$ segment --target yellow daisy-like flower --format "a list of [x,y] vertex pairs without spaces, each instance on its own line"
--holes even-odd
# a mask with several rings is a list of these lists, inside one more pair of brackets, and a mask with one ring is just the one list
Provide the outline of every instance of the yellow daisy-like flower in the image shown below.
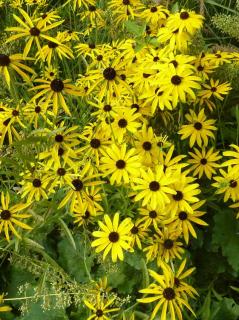
[[73,8],[75,11],[76,7],[80,7],[79,8],[83,6],[87,8],[88,8],[89,5],[95,5],[95,0],[72,0],[73,2]]
[[24,210],[28,207],[29,207],[30,203],[23,204],[23,203],[16,204],[12,206],[8,206],[10,205],[10,196],[8,192],[7,192],[5,196],[3,192],[1,192],[1,196],[0,217],[0,235],[4,229],[5,236],[7,241],[10,241],[9,230],[17,237],[21,239],[21,237],[17,231],[15,227],[16,226],[26,230],[31,230],[32,228],[26,224],[19,220],[20,219],[25,219],[31,217],[31,214],[21,213],[20,212]]
[[189,236],[190,234],[195,238],[197,238],[197,235],[193,227],[194,223],[202,226],[206,226],[209,225],[198,217],[204,216],[206,212],[198,211],[196,210],[199,208],[206,202],[204,201],[199,201],[191,206],[193,211],[194,212],[183,211],[179,210],[174,217],[164,221],[164,223],[169,225],[169,228],[178,229],[182,230],[182,233],[187,244],[188,244],[189,240]]
[[179,32],[185,31],[192,35],[199,29],[202,28],[204,17],[201,15],[196,14],[194,11],[190,11],[184,9],[180,12],[170,15],[167,21],[167,25],[166,26],[172,30],[179,29]]
[[139,113],[135,113],[134,109],[123,108],[119,108],[113,115],[114,122],[111,124],[112,128],[112,134],[115,140],[119,142],[120,143],[122,143],[126,134],[130,132],[131,133],[135,133],[140,126],[141,128],[141,122],[137,121],[141,116]]
[[179,32],[179,28],[172,30],[171,29],[166,27],[163,27],[159,29],[158,34],[158,41],[161,43],[165,43],[169,42],[169,47],[171,51],[179,50],[182,52],[186,51],[189,41],[190,43],[191,38],[187,32]]
[[199,97],[201,97],[200,100],[200,104],[203,104],[205,99],[209,99],[213,96],[222,101],[224,99],[223,95],[228,95],[230,90],[232,89],[229,83],[227,82],[219,84],[219,80],[214,81],[213,79],[210,79],[210,84],[204,84],[202,85],[203,89],[198,94]]
[[119,308],[109,308],[111,304],[113,304],[116,298],[113,298],[107,301],[105,301],[105,299],[101,297],[100,293],[95,297],[94,301],[92,301],[84,300],[85,305],[91,310],[92,314],[86,319],[89,320],[111,320],[111,316],[109,319],[109,313],[118,311],[121,309]]
[[102,156],[100,160],[101,162],[100,170],[104,173],[104,176],[110,176],[110,183],[113,184],[115,183],[118,184],[122,183],[122,180],[125,183],[129,183],[132,177],[137,177],[139,174],[139,169],[141,165],[140,160],[139,162],[139,157],[136,153],[134,148],[132,148],[128,151],[126,151],[126,144],[119,146],[113,144],[102,151]]
[[71,115],[70,109],[69,108],[66,103],[64,96],[65,94],[78,96],[82,96],[82,92],[78,90],[78,88],[70,83],[71,80],[67,79],[68,80],[62,80],[58,78],[52,79],[54,80],[36,79],[35,82],[36,82],[42,83],[28,90],[31,91],[40,89],[41,91],[34,95],[30,102],[34,101],[42,97],[40,101],[40,102],[44,102],[44,103],[47,107],[51,101],[53,104],[53,112],[57,117],[59,107],[62,107],[66,114]]
[[190,152],[188,153],[193,157],[187,161],[191,164],[191,168],[190,168],[193,172],[193,176],[197,176],[200,178],[205,174],[209,180],[210,179],[211,179],[213,174],[217,173],[216,172],[215,168],[217,168],[221,166],[215,162],[222,158],[219,154],[219,151],[213,152],[214,149],[212,148],[207,151],[203,146],[201,151],[195,148],[194,149],[194,153]]
[[218,130],[217,129],[213,124],[217,121],[211,119],[209,120],[208,121],[204,112],[204,109],[201,109],[198,115],[191,109],[189,111],[190,113],[185,115],[186,119],[188,120],[190,124],[182,126],[178,133],[182,135],[181,139],[183,140],[189,138],[190,136],[189,144],[192,148],[196,141],[199,147],[205,146],[205,148],[208,144],[208,137],[215,139],[214,135],[212,131]]
[[151,226],[153,226],[155,230],[157,230],[161,227],[163,222],[165,218],[165,214],[164,211],[158,210],[154,210],[149,206],[146,208],[140,208],[139,211],[140,214],[137,221],[143,224],[144,229],[148,229]]
[[[5,305],[6,306],[0,306],[0,312],[8,312],[12,310],[13,309],[9,306]],[[4,302],[4,294],[1,294],[0,297],[0,304],[3,304]]]
[[161,86],[162,91],[168,91],[172,96],[172,101],[173,107],[176,107],[179,101],[186,103],[186,94],[188,94],[192,100],[196,100],[196,95],[192,89],[200,89],[201,87],[199,83],[201,80],[201,78],[195,75],[195,73],[191,67],[183,66],[178,66],[176,69],[171,63],[167,68],[167,69],[162,71],[159,79]]
[[38,51],[41,52],[40,38],[42,38],[55,43],[59,43],[56,39],[47,35],[46,36],[46,32],[62,24],[64,20],[52,23],[45,27],[45,23],[43,19],[38,19],[30,17],[27,12],[20,8],[19,7],[19,11],[24,19],[20,19],[17,15],[13,14],[14,19],[22,26],[18,27],[11,27],[4,29],[7,31],[14,32],[18,32],[18,33],[9,37],[6,42],[7,43],[26,36],[27,41],[23,53],[24,59],[28,54],[34,41],[35,41]]
[[121,249],[128,250],[132,249],[129,243],[133,240],[130,235],[130,230],[132,229],[133,225],[130,218],[125,218],[119,225],[119,213],[114,214],[113,223],[108,215],[104,215],[105,225],[100,221],[98,221],[100,227],[102,231],[94,231],[92,236],[99,238],[91,243],[92,247],[97,247],[96,250],[97,253],[104,250],[103,258],[104,260],[110,251],[111,251],[112,262],[116,262],[118,258],[122,261],[124,259],[123,250]]
[[147,236],[147,231],[146,231],[144,226],[138,219],[134,224],[130,230],[130,234],[132,238],[132,240],[130,244],[132,248],[136,245],[141,251],[142,247],[141,240],[144,240]]
[[150,317],[150,320],[154,319],[160,308],[162,308],[160,319],[163,320],[167,320],[167,314],[170,313],[171,320],[176,320],[176,316],[179,320],[183,320],[182,313],[183,306],[190,310],[192,314],[196,317],[195,313],[193,311],[189,305],[187,299],[183,295],[180,287],[175,286],[175,280],[171,273],[165,265],[162,265],[163,275],[161,275],[152,270],[149,270],[149,275],[155,279],[156,283],[151,284],[146,288],[139,291],[144,294],[151,294],[154,296],[137,299],[138,302],[143,303],[151,303],[158,300],[158,301]]
[[30,78],[26,72],[28,72],[35,75],[35,71],[31,68],[22,63],[22,60],[33,60],[30,58],[23,58],[22,54],[18,54],[8,55],[1,53],[0,56],[0,74],[2,74],[5,78],[7,84],[10,88],[11,76],[11,70],[15,71],[18,74],[27,82],[30,82]]
[[224,202],[228,201],[230,198],[234,202],[239,200],[239,171],[236,167],[232,168],[233,167],[228,167],[228,172],[224,171],[223,169],[219,169],[221,176],[217,176],[213,178],[216,182],[211,185],[217,188],[216,193],[217,194],[225,193],[224,194]]
[[152,6],[149,8],[144,10],[139,16],[148,24],[150,24],[158,26],[158,27],[165,23],[166,19],[168,18],[170,13],[169,12],[164,6],[159,5],[157,6]]
[[193,208],[192,210],[191,204],[199,201],[199,200],[196,196],[201,193],[198,183],[191,183],[196,179],[189,177],[188,177],[184,174],[183,173],[178,175],[178,180],[171,185],[170,186],[173,191],[174,189],[174,194],[170,195],[170,203],[167,207],[167,211],[171,213],[172,218],[179,210],[183,211],[187,211],[193,213]]
[[174,157],[173,158],[173,153],[175,149],[175,147],[173,144],[169,149],[167,153],[165,151],[161,150],[159,150],[158,155],[158,160],[159,164],[163,165],[165,173],[166,172],[172,170],[180,170],[188,165],[185,163],[180,163],[181,160],[187,156],[183,155],[178,155]]
[[169,194],[177,194],[169,185],[173,183],[176,179],[169,173],[164,173],[163,166],[158,164],[153,172],[149,167],[147,171],[141,169],[141,178],[134,178],[133,181],[134,185],[133,186],[133,190],[138,191],[138,192],[134,199],[136,201],[143,199],[142,206],[150,205],[154,211],[157,207],[164,208],[166,204],[170,203]]

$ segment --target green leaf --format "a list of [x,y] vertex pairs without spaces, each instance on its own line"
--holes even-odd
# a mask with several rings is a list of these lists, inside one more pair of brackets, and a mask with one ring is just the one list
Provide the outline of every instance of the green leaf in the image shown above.
[[142,36],[145,31],[146,25],[146,23],[145,23],[141,25],[138,24],[134,21],[126,21],[124,25],[125,25],[127,31],[133,34],[138,37]]
[[227,258],[228,262],[237,273],[239,270],[238,247],[239,249],[239,229],[234,216],[231,210],[225,210],[223,211],[219,211],[215,214],[214,219],[215,225],[213,229],[212,244],[216,249],[221,247],[223,256]]

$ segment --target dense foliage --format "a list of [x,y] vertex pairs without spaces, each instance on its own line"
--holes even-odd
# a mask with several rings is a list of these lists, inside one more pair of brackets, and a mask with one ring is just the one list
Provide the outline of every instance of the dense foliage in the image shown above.
[[111,319],[126,320],[150,319],[173,320],[198,318],[204,320],[237,320],[239,316],[239,223],[239,66],[238,31],[239,1],[216,1],[78,0],[53,1],[38,0],[2,0],[0,4],[1,22],[0,53],[0,319],[39,320],[107,320]]

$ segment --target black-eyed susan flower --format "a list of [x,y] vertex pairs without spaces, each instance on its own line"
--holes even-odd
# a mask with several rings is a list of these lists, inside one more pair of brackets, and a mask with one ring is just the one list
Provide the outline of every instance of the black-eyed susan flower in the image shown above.
[[43,61],[47,61],[48,65],[51,65],[52,60],[56,59],[56,57],[59,57],[61,61],[63,58],[70,59],[74,59],[74,56],[71,48],[66,44],[64,42],[65,39],[61,33],[58,33],[56,37],[54,38],[56,39],[58,43],[50,41],[45,45],[42,48],[41,52],[38,52],[36,56],[37,60],[42,59]]
[[144,99],[144,105],[150,105],[152,115],[154,115],[156,110],[158,109],[162,110],[167,109],[172,110],[173,108],[171,101],[172,99],[170,92],[166,90],[161,90],[160,86],[155,86],[153,87],[152,87],[140,96],[140,99]]
[[192,35],[199,29],[202,27],[204,18],[202,15],[197,14],[193,11],[183,9],[179,12],[170,15],[167,21],[167,27],[171,29],[172,30],[179,29],[179,32],[185,31]]
[[26,82],[30,82],[30,78],[28,74],[25,72],[27,72],[33,75],[35,72],[33,69],[22,63],[22,61],[33,60],[30,58],[23,58],[22,54],[15,54],[9,55],[2,53],[0,55],[0,72],[4,77],[8,86],[10,86],[11,78],[11,70],[15,71],[15,72],[23,78]]
[[49,110],[47,110],[47,108],[45,104],[41,103],[37,103],[37,101],[33,101],[35,102],[28,103],[22,108],[22,112],[26,120],[35,127],[33,128],[38,128],[40,124],[52,125],[52,120],[54,117],[54,113]]
[[[4,305],[2,306],[0,306],[0,312],[10,312],[12,309],[10,306]],[[4,294],[1,294],[0,297],[0,304],[3,304],[4,302]]]
[[152,171],[149,167],[147,171],[141,169],[141,178],[134,178],[133,180],[134,184],[132,188],[138,192],[134,199],[136,201],[143,200],[142,203],[143,206],[150,205],[154,211],[158,207],[162,209],[170,202],[169,194],[177,194],[170,186],[176,179],[169,173],[164,173],[163,166],[158,164]]
[[112,12],[114,20],[113,20],[116,25],[122,24],[124,22],[129,20],[130,19],[134,19],[135,17],[143,6],[142,2],[139,0],[110,0],[108,7],[108,8],[112,10]]
[[170,13],[169,12],[164,6],[160,5],[157,6],[155,5],[142,11],[142,13],[140,13],[140,18],[141,18],[149,24],[159,27],[166,22],[167,18],[168,18]]
[[74,85],[70,84],[71,80],[69,79],[63,80],[58,78],[52,79],[54,80],[37,79],[34,81],[41,84],[29,89],[29,91],[36,90],[41,90],[37,93],[31,98],[30,102],[37,100],[41,97],[40,102],[44,102],[47,107],[51,102],[53,106],[53,112],[56,117],[58,114],[58,109],[61,107],[67,115],[71,115],[71,113],[64,96],[69,95],[82,96],[82,92]]
[[142,245],[141,241],[143,241],[147,236],[147,231],[142,223],[138,220],[133,224],[133,225],[131,229],[130,228],[130,233],[132,240],[130,244],[132,248],[137,245],[138,248],[141,249],[142,249]]
[[171,189],[174,190],[174,194],[170,195],[170,202],[167,207],[167,209],[173,217],[179,210],[184,211],[193,212],[193,210],[191,206],[192,204],[198,202],[199,200],[196,196],[200,194],[201,192],[199,188],[199,184],[197,183],[193,183],[195,179],[191,177],[187,176],[184,173],[178,174],[178,179],[174,183],[170,185]]
[[198,94],[198,95],[200,98],[200,102],[202,105],[205,99],[209,99],[212,97],[214,97],[222,101],[225,98],[222,96],[228,95],[231,89],[232,89],[229,83],[227,82],[219,84],[219,80],[214,81],[211,77],[210,82],[210,84],[206,84],[206,83],[202,85],[203,89]]
[[171,273],[165,265],[162,265],[163,275],[159,274],[152,270],[149,270],[150,277],[153,277],[156,282],[151,284],[146,288],[139,291],[140,293],[153,295],[153,296],[141,298],[142,299],[137,299],[138,302],[143,303],[151,303],[155,301],[158,301],[151,315],[150,319],[153,320],[159,311],[160,307],[162,309],[160,319],[165,320],[167,319],[167,314],[170,314],[171,320],[176,320],[176,317],[181,320],[183,319],[182,312],[183,306],[190,310],[193,315],[196,316],[195,314],[189,305],[187,300],[182,294],[181,290],[175,286],[175,280]]
[[183,140],[189,138],[189,144],[192,148],[196,141],[199,147],[205,146],[205,148],[208,144],[208,138],[211,137],[209,138],[215,139],[215,137],[212,131],[218,130],[217,129],[214,125],[216,121],[212,119],[207,120],[206,116],[203,109],[202,108],[198,114],[198,115],[191,109],[190,109],[188,114],[184,115],[188,121],[190,123],[186,125],[182,125],[182,126],[178,133],[182,135],[181,138]]
[[133,249],[130,247],[130,243],[132,240],[130,234],[130,230],[132,229],[133,225],[130,218],[126,218],[119,224],[119,213],[115,213],[114,217],[112,222],[108,214],[104,215],[105,224],[98,220],[99,226],[102,231],[94,231],[92,236],[99,238],[99,239],[93,241],[91,245],[96,248],[96,253],[100,252],[104,250],[103,258],[104,260],[110,251],[111,251],[112,262],[116,262],[118,259],[122,261],[124,259],[123,250],[121,249],[128,250]]
[[5,192],[1,192],[1,196],[0,217],[0,234],[1,234],[3,230],[7,241],[11,241],[10,240],[9,230],[10,232],[11,230],[12,234],[21,239],[21,237],[16,228],[17,227],[19,227],[26,230],[31,230],[32,228],[28,225],[22,222],[21,219],[25,219],[31,217],[31,214],[25,213],[20,213],[23,211],[28,207],[29,207],[30,203],[20,203],[10,206],[10,197],[9,192],[3,193]]
[[195,148],[194,149],[193,148],[194,152],[189,152],[189,154],[192,158],[188,160],[188,163],[192,164],[190,169],[193,171],[193,176],[197,176],[200,178],[205,174],[208,179],[212,179],[212,175],[216,173],[216,168],[220,167],[220,165],[216,162],[222,158],[219,154],[219,151],[212,152],[214,151],[213,147],[208,150],[205,149],[205,147],[202,147],[201,151]]
[[189,95],[192,100],[196,100],[196,96],[193,89],[200,89],[201,87],[199,83],[201,80],[201,78],[195,75],[195,73],[192,68],[185,65],[181,67],[175,68],[174,65],[170,64],[167,69],[165,69],[160,77],[159,83],[161,84],[162,91],[168,91],[172,96],[172,103],[175,108],[179,101],[186,103],[186,95]]
[[103,24],[105,19],[104,16],[104,11],[96,6],[97,5],[89,5],[84,11],[79,14],[81,22],[82,21],[87,20],[85,21],[92,23],[90,24],[95,24],[96,26],[99,25],[97,24],[102,25],[102,22]]
[[141,165],[139,157],[136,153],[134,147],[127,151],[127,147],[126,142],[120,146],[113,144],[102,151],[102,156],[100,159],[101,164],[100,169],[104,176],[109,176],[110,184],[115,184],[113,183],[119,184],[123,182],[128,184],[131,181],[132,177],[137,177],[139,174],[139,169]]
[[10,27],[5,29],[6,31],[13,32],[17,32],[17,34],[12,35],[7,39],[6,43],[25,37],[27,41],[23,53],[23,57],[26,58],[32,46],[33,42],[35,42],[37,46],[37,50],[41,53],[41,48],[40,39],[42,38],[55,43],[59,43],[56,39],[52,37],[47,35],[46,32],[62,24],[64,20],[56,22],[50,24],[46,26],[44,20],[42,19],[31,18],[26,11],[20,8],[19,7],[19,11],[23,17],[21,20],[17,15],[13,14],[14,19],[21,25],[17,27]]
[[145,208],[140,208],[139,211],[140,215],[138,217],[138,223],[142,223],[144,229],[148,229],[149,227],[153,226],[155,230],[157,230],[162,226],[163,222],[165,219],[165,212],[161,210],[158,209],[154,210],[149,206]]
[[216,182],[211,185],[216,188],[217,188],[216,193],[216,194],[220,194],[224,193],[224,202],[228,201],[230,198],[234,202],[239,200],[239,171],[235,166],[234,168],[230,166],[229,166],[227,171],[223,170],[224,169],[219,169],[221,176],[217,176],[213,178]]
[[185,211],[178,210],[178,211],[174,217],[164,221],[164,223],[169,225],[170,228],[183,230],[182,231],[182,233],[186,243],[188,244],[189,240],[189,236],[191,235],[195,238],[197,238],[197,236],[196,232],[193,227],[194,224],[203,226],[207,226],[208,224],[201,219],[199,218],[204,215],[207,212],[201,211],[196,210],[201,207],[205,202],[204,200],[195,203],[191,205],[193,212]]
[[115,298],[112,298],[107,301],[100,295],[100,293],[95,297],[94,301],[84,300],[85,305],[90,309],[92,314],[86,319],[89,320],[110,320],[111,318],[110,313],[119,311],[121,309],[117,308],[110,308],[110,304],[111,306],[115,300]]
[[79,173],[72,174],[70,182],[67,182],[66,187],[66,194],[58,206],[58,209],[62,208],[70,202],[70,209],[69,207],[70,212],[73,212],[75,204],[77,203],[81,206],[83,202],[83,198],[87,199],[88,201],[92,201],[91,200],[85,191],[86,187],[99,185],[104,183],[105,182],[99,180],[95,181],[94,178],[98,178],[101,174],[94,174],[92,167],[90,162],[87,162],[87,163],[83,165],[82,170],[79,170]]
[[189,41],[190,43],[191,38],[187,32],[182,32],[184,31],[179,32],[179,28],[171,30],[170,28],[165,27],[160,28],[157,35],[159,43],[166,44],[168,43],[168,45],[171,51],[175,51],[177,49],[181,51],[182,52],[186,51]]
[[75,11],[76,7],[80,7],[79,8],[83,6],[87,8],[90,5],[95,5],[95,0],[72,0],[73,2],[73,7]]
[[135,109],[121,108],[117,110],[113,115],[114,122],[111,124],[112,128],[112,135],[114,139],[120,143],[124,142],[124,138],[127,133],[135,133],[141,126],[141,122],[138,121],[141,115],[139,113],[135,113]]

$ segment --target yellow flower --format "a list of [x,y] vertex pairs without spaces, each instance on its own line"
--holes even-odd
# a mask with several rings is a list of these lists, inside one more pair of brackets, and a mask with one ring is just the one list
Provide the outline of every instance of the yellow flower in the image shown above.
[[130,244],[132,248],[135,246],[135,243],[139,249],[143,249],[142,248],[141,240],[144,240],[147,236],[147,230],[146,232],[145,227],[138,219],[134,224],[130,230],[130,234],[132,238],[132,240]]
[[119,213],[114,214],[113,223],[108,215],[104,215],[105,225],[100,221],[98,222],[101,230],[104,231],[94,231],[92,236],[99,238],[91,243],[92,247],[97,247],[96,250],[97,253],[104,250],[103,258],[104,260],[110,251],[111,251],[112,262],[116,262],[118,258],[122,261],[124,259],[123,250],[121,249],[128,250],[132,249],[129,243],[133,240],[130,235],[130,231],[133,225],[130,218],[125,218],[119,225]]
[[209,99],[213,96],[222,101],[224,99],[223,95],[226,95],[230,93],[228,92],[232,89],[229,83],[227,82],[219,84],[219,80],[214,81],[213,79],[210,79],[210,84],[203,84],[203,90],[201,90],[198,94],[199,97],[201,97],[200,100],[200,104],[203,104],[205,99]]
[[164,169],[165,172],[169,172],[171,170],[180,170],[188,165],[185,163],[180,163],[181,160],[187,156],[183,155],[178,155],[174,157],[173,158],[173,153],[175,149],[175,147],[173,144],[169,149],[167,153],[165,151],[161,150],[159,150],[158,155],[158,163],[162,165],[163,165]]
[[211,179],[213,174],[217,173],[216,172],[215,168],[217,168],[221,166],[215,162],[222,158],[219,154],[219,151],[213,152],[213,148],[212,148],[207,151],[206,151],[205,147],[202,147],[201,153],[198,149],[194,148],[194,153],[190,152],[188,153],[193,157],[187,161],[191,164],[191,168],[190,168],[193,172],[193,176],[197,176],[200,178],[205,174],[209,180],[210,179]]
[[198,217],[204,216],[203,215],[207,212],[197,211],[198,207],[199,208],[206,202],[204,201],[200,201],[192,205],[192,208],[193,212],[185,211],[178,210],[178,211],[174,217],[164,221],[165,224],[168,224],[169,228],[178,229],[182,230],[182,233],[187,244],[188,244],[189,240],[189,236],[190,234],[195,238],[197,238],[197,235],[193,227],[193,223],[200,225],[205,226],[209,225]]
[[170,202],[168,206],[167,207],[167,211],[170,212],[171,216],[174,216],[178,210],[184,211],[193,212],[193,210],[191,206],[191,204],[199,201],[199,200],[196,196],[201,193],[198,183],[192,183],[195,179],[191,177],[188,177],[183,173],[179,174],[178,175],[177,180],[172,184],[170,185],[171,189],[175,192],[170,196]]
[[74,11],[78,5],[79,8],[83,6],[87,8],[88,8],[89,5],[93,5],[95,4],[95,0],[71,0],[73,1],[73,5]]
[[161,227],[163,222],[165,218],[165,214],[164,211],[158,210],[154,210],[149,206],[146,208],[140,208],[139,211],[140,214],[137,221],[140,223],[144,223],[143,224],[144,229],[148,229],[151,226],[153,226],[156,231]]
[[94,301],[92,301],[84,300],[85,305],[91,310],[92,314],[92,315],[87,318],[87,320],[111,320],[111,316],[109,319],[108,315],[109,313],[118,311],[121,309],[119,308],[109,308],[111,304],[115,301],[115,298],[113,298],[107,301],[105,301],[105,299],[101,297],[100,293],[95,297]]
[[234,150],[232,151],[228,150],[230,151],[225,151],[223,152],[223,156],[229,157],[233,157],[232,158],[224,162],[223,162],[222,166],[239,166],[239,146],[235,145],[236,144],[232,144],[229,146],[236,150],[234,152]]
[[111,146],[102,151],[102,156],[100,160],[101,162],[100,170],[103,172],[104,176],[110,175],[110,184],[115,184],[113,183],[119,184],[123,182],[128,184],[133,176],[134,177],[139,176],[139,169],[141,165],[138,156],[135,152],[135,148],[132,148],[128,151],[126,151],[126,144],[124,144],[119,147],[113,143]]
[[196,14],[194,11],[191,11],[183,9],[181,12],[176,13],[169,16],[166,26],[170,29],[172,30],[179,29],[179,33],[185,31],[192,35],[199,29],[202,28],[204,17],[201,15]]
[[154,296],[137,299],[138,302],[143,303],[151,303],[158,300],[158,301],[150,317],[150,320],[154,319],[160,308],[162,308],[160,319],[163,320],[167,320],[167,314],[170,313],[171,320],[176,320],[176,317],[181,320],[182,320],[182,312],[183,306],[190,310],[195,317],[197,317],[189,305],[187,300],[182,293],[181,288],[175,286],[175,280],[170,271],[162,264],[163,275],[159,274],[154,271],[149,269],[150,276],[157,282],[150,284],[147,288],[139,290],[139,292],[152,295]]
[[79,91],[77,87],[69,83],[72,80],[66,79],[68,80],[62,80],[58,78],[57,78],[50,80],[40,79],[36,79],[35,82],[37,82],[42,83],[28,90],[31,91],[40,89],[41,91],[34,95],[30,101],[31,102],[36,100],[42,97],[40,101],[40,102],[44,102],[44,103],[47,107],[51,101],[53,104],[53,112],[55,116],[57,116],[59,107],[62,107],[66,114],[71,115],[70,109],[66,103],[64,96],[66,94],[71,95],[82,96],[82,92]]
[[22,54],[18,54],[8,55],[2,53],[1,55],[0,53],[0,72],[5,78],[7,84],[10,88],[11,76],[11,69],[13,70],[23,78],[26,82],[30,82],[31,81],[29,76],[28,76],[26,72],[28,72],[35,75],[35,71],[31,68],[22,63],[22,60],[26,61],[27,60],[33,60],[30,58],[23,58]]
[[213,178],[216,182],[211,185],[217,188],[216,193],[217,194],[225,193],[224,194],[224,202],[228,201],[230,197],[230,199],[234,202],[239,200],[239,171],[237,167],[231,168],[233,167],[228,167],[228,172],[224,171],[223,169],[219,169],[221,176],[217,176]]
[[148,24],[152,24],[153,26],[155,25],[159,27],[166,22],[166,20],[169,16],[169,12],[164,6],[160,5],[156,6],[152,6],[149,8],[144,10],[139,16]]
[[59,42],[54,38],[47,35],[46,36],[46,32],[58,26],[63,23],[63,20],[51,24],[45,27],[45,23],[43,19],[38,20],[40,19],[32,18],[30,17],[27,12],[20,8],[19,7],[19,12],[20,12],[24,19],[24,21],[14,14],[13,15],[14,19],[22,26],[18,27],[11,27],[4,29],[7,31],[14,32],[18,32],[18,33],[9,37],[6,42],[7,43],[23,37],[26,37],[27,41],[23,53],[23,57],[25,58],[28,54],[31,48],[33,41],[36,43],[38,51],[41,52],[40,38],[42,38],[55,43]]
[[31,227],[19,220],[20,219],[25,219],[31,217],[31,214],[23,213],[19,213],[22,211],[26,209],[30,204],[30,203],[23,204],[23,203],[16,204],[12,206],[8,206],[10,205],[10,196],[8,191],[5,196],[3,192],[1,192],[1,197],[0,216],[0,235],[4,229],[4,231],[7,241],[10,241],[9,230],[16,236],[21,239],[21,237],[15,227],[16,226],[17,226],[23,229],[29,230],[33,229]]
[[216,121],[211,119],[209,120],[208,121],[204,112],[204,109],[201,109],[198,115],[191,109],[189,111],[190,113],[185,115],[186,119],[190,122],[188,125],[183,125],[179,131],[178,133],[182,135],[181,139],[183,140],[190,137],[189,144],[192,148],[196,141],[199,147],[205,146],[205,148],[208,144],[208,137],[215,138],[213,132],[211,132],[218,129],[213,125]]
[[185,103],[187,99],[187,94],[192,100],[196,100],[196,95],[192,89],[200,89],[201,87],[199,83],[202,79],[200,77],[196,76],[194,71],[191,67],[187,67],[187,65],[180,67],[175,68],[171,63],[166,69],[162,71],[159,75],[160,90],[169,92],[172,96],[172,103],[173,107],[176,107],[179,101]]
[[39,126],[39,123],[43,123],[45,124],[52,125],[52,121],[49,119],[50,117],[54,118],[54,114],[49,110],[47,110],[47,108],[45,104],[41,102],[42,103],[37,103],[36,101],[29,103],[25,104],[27,105],[22,109],[23,114],[28,122],[33,125],[36,130]]
[[150,205],[154,211],[158,207],[163,210],[166,204],[169,204],[170,200],[168,195],[176,193],[169,185],[175,181],[175,177],[173,177],[168,173],[164,173],[162,165],[157,165],[153,172],[149,167],[147,171],[141,169],[141,178],[136,178],[132,179],[134,184],[132,188],[138,192],[134,199],[136,201],[143,199],[142,206]]

